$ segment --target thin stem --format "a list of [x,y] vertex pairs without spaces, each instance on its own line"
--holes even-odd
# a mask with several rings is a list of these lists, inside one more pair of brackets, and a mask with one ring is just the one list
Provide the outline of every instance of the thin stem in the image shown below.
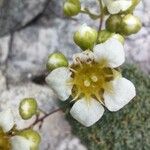
[[99,0],[100,8],[101,13],[99,26],[98,31],[98,32],[101,31],[103,23],[104,15],[103,5],[102,0]]
[[104,15],[104,9],[103,5],[102,0],[98,0],[99,2],[101,15],[100,16],[100,20],[98,30],[97,43],[98,41],[99,36],[101,29],[102,31],[102,27],[104,18],[105,13]]
[[28,129],[33,127],[37,124],[41,122],[44,122],[42,121],[51,115],[57,112],[62,110],[62,108],[60,108],[53,110],[53,111],[46,114],[42,117],[40,119],[38,115],[37,116],[34,122],[28,127],[22,130]]
[[90,18],[95,20],[99,18],[100,16],[101,15],[91,13],[88,9],[89,8],[84,8],[86,9],[83,9],[79,12],[81,13],[89,15]]

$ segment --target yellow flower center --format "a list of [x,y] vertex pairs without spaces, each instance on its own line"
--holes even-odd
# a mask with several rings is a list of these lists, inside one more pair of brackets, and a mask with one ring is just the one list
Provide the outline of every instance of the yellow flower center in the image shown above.
[[11,150],[11,143],[9,142],[9,138],[7,134],[6,136],[6,132],[5,134],[0,126],[0,150]]
[[110,81],[114,79],[114,70],[108,67],[106,60],[103,60],[98,63],[94,62],[96,61],[86,62],[80,62],[79,64],[70,66],[72,71],[73,69],[72,81],[71,81],[73,85],[73,95],[74,99],[78,99],[79,97],[83,96],[87,99],[89,99],[91,97],[96,98],[96,99],[101,101],[103,100],[103,96],[104,90],[111,90],[112,88]]

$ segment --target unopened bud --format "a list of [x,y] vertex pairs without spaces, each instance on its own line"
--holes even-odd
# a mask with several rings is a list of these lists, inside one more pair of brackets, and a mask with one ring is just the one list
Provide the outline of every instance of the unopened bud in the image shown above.
[[106,28],[108,31],[118,33],[120,31],[121,27],[121,23],[122,17],[119,15],[112,15],[107,19],[106,24]]
[[55,52],[57,53],[53,53],[48,56],[47,69],[49,71],[51,71],[57,68],[62,67],[67,67],[68,65],[68,61],[66,57],[61,53],[59,52]]
[[97,35],[98,35],[96,30],[90,27],[85,24],[83,24],[75,33],[73,39],[74,37],[74,42],[83,50],[92,49],[97,39]]
[[110,38],[114,38],[121,42],[123,45],[124,43],[124,37],[119,34],[113,33],[106,30],[103,30],[99,32],[99,34],[97,44],[103,43],[109,39]]
[[64,14],[67,16],[73,16],[77,15],[80,11],[81,9],[81,5],[79,0],[66,0],[63,7]]
[[99,33],[98,37],[97,44],[103,43],[111,37],[112,33],[106,30],[101,30]]
[[19,133],[19,135],[24,137],[25,138],[30,141],[31,145],[30,143],[30,150],[38,150],[39,149],[39,145],[41,141],[41,137],[40,137],[39,133],[31,129],[26,129],[28,130],[24,130]]
[[141,29],[142,25],[142,24],[139,18],[131,14],[129,14],[125,16],[122,18],[121,28],[122,26],[122,34],[127,35],[135,34],[136,33]]
[[19,106],[19,111],[20,115],[22,118],[22,119],[26,120],[31,118],[31,117],[37,113],[37,103],[35,99],[33,98],[26,98],[22,100]]

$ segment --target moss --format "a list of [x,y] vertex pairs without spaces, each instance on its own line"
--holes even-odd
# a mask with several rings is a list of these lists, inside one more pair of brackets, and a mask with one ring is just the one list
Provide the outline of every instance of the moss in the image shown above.
[[134,66],[132,65],[125,65],[122,70],[123,76],[127,78],[132,81],[135,85],[137,89],[137,95],[134,100],[127,105],[121,110],[117,112],[110,112],[106,110],[101,120],[91,127],[87,128],[83,126],[76,121],[68,114],[66,115],[72,127],[72,131],[74,135],[78,136],[81,140],[82,143],[87,147],[88,147],[88,150],[136,150],[149,150],[150,148],[150,76],[146,75],[145,75]]

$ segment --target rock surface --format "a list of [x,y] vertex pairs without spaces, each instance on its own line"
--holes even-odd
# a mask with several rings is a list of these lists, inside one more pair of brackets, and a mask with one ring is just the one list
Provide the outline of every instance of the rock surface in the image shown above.
[[25,25],[35,18],[38,15],[43,11],[46,6],[48,0],[24,0],[26,1],[18,0],[0,0],[0,36],[1,36],[11,31],[13,31]]
[[[45,86],[41,86],[31,83],[27,83],[19,85],[14,86],[10,86],[9,90],[6,89],[6,85],[5,78],[0,72],[0,97],[1,102],[0,107],[0,111],[5,109],[7,108],[11,108],[15,117],[15,121],[18,127],[18,128],[23,129],[21,128],[27,127],[34,121],[35,117],[27,121],[23,121],[19,115],[18,110],[19,104],[22,99],[26,97],[32,97],[37,99],[38,104],[39,108],[43,109],[45,112],[49,112],[54,110],[58,107],[57,104],[57,99],[53,92],[48,88]],[[75,137],[71,135],[71,129],[64,117],[64,115],[62,112],[58,112],[44,120],[44,122],[39,132],[42,138],[41,146],[40,150],[68,150],[66,149],[73,150],[86,150],[84,146],[82,146],[79,140]],[[36,126],[35,129],[38,129],[38,126]],[[2,86],[3,88],[2,90],[1,88]]]

